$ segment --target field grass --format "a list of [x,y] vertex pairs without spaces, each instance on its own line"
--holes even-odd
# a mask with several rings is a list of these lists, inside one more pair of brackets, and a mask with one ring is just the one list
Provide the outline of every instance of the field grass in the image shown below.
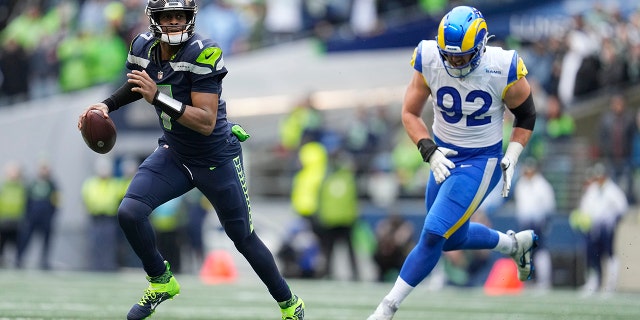
[[[76,272],[53,272],[0,270],[0,319],[124,319],[129,307],[138,300],[147,285],[141,271],[108,274]],[[502,296],[488,296],[480,289],[463,289],[447,288],[436,291],[420,285],[406,300],[394,320],[413,319],[471,319],[475,320],[488,319],[537,319],[640,319],[640,293],[619,293],[608,296],[596,295],[585,297],[573,290],[555,290],[543,293],[526,289],[518,295]],[[202,283],[195,275],[178,275],[183,290],[178,297],[159,306],[152,319],[164,319],[273,320],[279,319],[279,311],[264,287],[253,278],[239,279],[235,283],[210,285]],[[289,280],[290,285],[306,301],[306,320],[365,320],[391,286],[389,283]]]

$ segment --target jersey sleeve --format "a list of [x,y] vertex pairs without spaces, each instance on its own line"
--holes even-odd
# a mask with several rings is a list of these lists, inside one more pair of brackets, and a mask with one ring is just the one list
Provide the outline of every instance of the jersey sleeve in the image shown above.
[[142,71],[148,64],[148,60],[142,59],[143,55],[142,55],[144,47],[146,40],[143,36],[143,34],[138,34],[132,41],[130,45],[126,63],[125,67],[129,70],[137,70]]
[[522,59],[515,50],[513,54],[509,69],[508,78],[507,84],[510,85],[521,78],[527,75],[528,71]]
[[422,73],[422,46],[424,42],[425,41],[421,41],[416,47],[413,52],[413,54],[410,63],[413,68],[417,71],[421,73]]
[[522,59],[515,50],[513,53],[507,79],[507,84],[503,92],[502,97],[504,97],[507,91],[512,85],[516,83],[516,81],[524,77],[529,73]]
[[194,61],[190,69],[192,82],[192,90],[198,92],[221,93],[222,84],[222,80],[228,72],[225,66],[222,50],[215,42],[208,40],[199,40],[189,45],[195,50],[190,50],[188,61]]

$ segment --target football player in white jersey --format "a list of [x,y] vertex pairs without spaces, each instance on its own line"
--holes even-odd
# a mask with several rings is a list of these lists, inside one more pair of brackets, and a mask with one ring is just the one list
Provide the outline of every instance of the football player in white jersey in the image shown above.
[[[502,180],[502,197],[508,196],[515,167],[520,154],[532,134],[536,118],[536,114],[530,87],[525,77],[527,70],[522,60],[515,51],[485,45],[489,37],[487,25],[481,12],[472,7],[460,6],[454,8],[443,17],[435,40],[422,40],[416,48],[410,63],[414,69],[413,76],[406,90],[402,110],[402,121],[407,133],[416,144],[424,160],[430,164],[431,172],[425,194],[427,214],[418,243],[407,258],[392,289],[382,300],[369,320],[391,319],[403,301],[418,284],[430,274],[444,251],[467,249],[491,249],[510,256],[516,261],[519,280],[525,281],[531,278],[533,271],[532,256],[538,237],[532,230],[499,232],[479,223],[470,222],[470,218],[492,189]],[[515,119],[512,133],[506,152],[502,155],[503,116],[506,109],[513,113]],[[421,116],[430,95],[434,110],[433,137]]]

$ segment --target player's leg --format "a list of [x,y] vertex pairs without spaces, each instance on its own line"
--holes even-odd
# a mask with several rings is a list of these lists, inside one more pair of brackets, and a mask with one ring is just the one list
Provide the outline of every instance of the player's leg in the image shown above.
[[282,309],[283,319],[300,320],[304,318],[304,302],[292,293],[288,285],[278,269],[272,254],[258,236],[254,230],[251,217],[251,208],[241,154],[226,163],[211,170],[207,168],[194,169],[194,178],[196,186],[211,202],[226,233],[233,242],[238,251],[244,256],[258,276],[266,286],[272,296]]
[[[457,250],[464,250],[491,249],[509,256],[516,262],[518,269],[518,276],[521,281],[530,280],[534,270],[532,256],[533,249],[537,246],[538,237],[533,230],[524,230],[517,233],[510,230],[505,233],[492,229],[480,223],[470,222],[466,219],[467,226],[454,231],[450,235],[444,247],[444,251]],[[474,213],[489,193],[498,183],[501,179],[501,169],[493,163],[493,158],[489,158],[482,171],[474,174],[461,176],[458,181],[461,185],[454,190],[467,194],[471,194],[473,189],[464,189],[468,186],[475,189],[474,180],[482,173],[482,182],[477,186],[478,192],[474,195],[465,212],[465,216],[469,216]]]
[[385,297],[369,320],[391,319],[401,303],[419,283],[429,275],[437,263],[441,255],[448,238],[460,230],[464,234],[469,225],[469,219],[485,197],[497,183],[500,174],[496,158],[487,159],[468,160],[470,166],[460,167],[451,170],[451,176],[438,186],[431,174],[426,193],[427,216],[418,242],[405,261],[399,276],[389,294]]
[[163,148],[159,148],[145,160],[134,177],[118,210],[118,218],[121,228],[134,251],[141,261],[150,283],[143,296],[138,303],[133,305],[126,319],[143,319],[151,315],[159,303],[167,299],[171,299],[180,292],[180,286],[171,272],[169,263],[165,261],[157,248],[155,238],[155,232],[150,222],[149,217],[153,209],[165,202],[183,194],[192,187],[191,183],[184,168],[176,162],[169,150]]

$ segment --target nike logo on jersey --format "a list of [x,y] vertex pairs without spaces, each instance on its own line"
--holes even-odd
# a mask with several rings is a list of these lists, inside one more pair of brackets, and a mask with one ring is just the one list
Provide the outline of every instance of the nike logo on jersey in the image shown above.
[[209,167],[209,170],[212,171],[216,169],[216,168],[214,165],[213,167]]
[[468,164],[461,164],[459,167],[461,168],[472,167],[472,165]]
[[210,52],[209,54],[205,54],[204,58],[207,59],[208,59],[212,56],[214,55],[215,51]]

